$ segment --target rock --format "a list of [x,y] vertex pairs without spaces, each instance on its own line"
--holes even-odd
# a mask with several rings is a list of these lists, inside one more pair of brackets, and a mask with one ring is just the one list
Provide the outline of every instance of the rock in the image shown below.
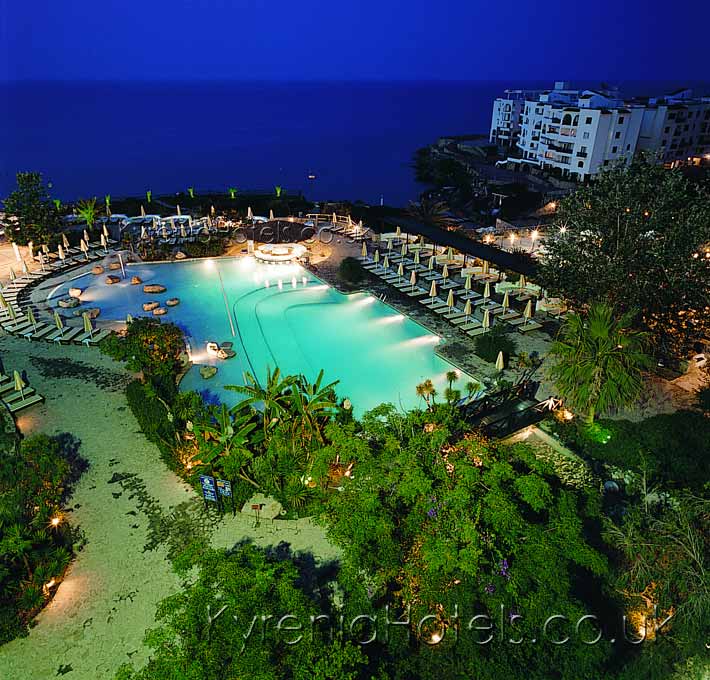
[[150,312],[156,309],[161,305],[158,301],[150,301],[142,304],[144,305],[142,305],[144,311],[149,312]]
[[169,307],[177,306],[179,304],[180,300],[177,298],[171,298],[167,300],[165,304]]
[[67,298],[65,299],[60,299],[58,302],[59,307],[66,308],[72,308],[80,306],[80,301],[76,298]]
[[216,375],[217,371],[217,367],[206,365],[202,365],[199,369],[200,376],[204,379],[209,379]]
[[235,350],[222,348],[221,350],[225,355],[224,359],[225,358],[227,359],[236,357],[236,352],[234,351]]
[[106,284],[111,285],[116,284],[120,282],[120,278],[118,276],[110,275],[108,277],[107,275],[106,280],[105,279]]
[[225,350],[221,348],[216,352],[216,357],[220,359],[224,359],[228,358],[227,355],[226,350]]
[[229,341],[228,341],[221,343],[220,346],[225,349],[231,349],[233,346],[233,342]]
[[166,315],[167,313],[167,309],[162,307],[158,307],[152,310],[152,312],[154,316],[159,316]]
[[143,286],[143,293],[162,293],[166,291],[166,287],[160,284],[148,284]]
[[71,298],[80,298],[82,293],[82,289],[73,287],[69,289],[68,294]]
[[175,259],[178,260],[183,260],[187,258],[187,256],[184,252],[180,251],[177,251],[175,255]]
[[141,278],[139,276],[133,275],[130,281],[131,285],[139,285],[143,283]]
[[100,308],[91,308],[85,311],[88,314],[89,318],[93,319],[97,318],[100,314],[101,311]]
[[120,263],[116,262],[112,262],[110,263],[109,264],[109,270],[117,270],[121,269]]
[[95,275],[99,275],[104,273],[104,267],[100,265],[96,265],[91,269],[91,273]]

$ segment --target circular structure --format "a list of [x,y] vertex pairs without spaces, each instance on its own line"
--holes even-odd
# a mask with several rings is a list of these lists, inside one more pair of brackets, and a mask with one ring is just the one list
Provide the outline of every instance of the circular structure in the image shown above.
[[306,247],[302,245],[293,243],[287,243],[285,244],[264,244],[257,247],[254,252],[255,258],[260,261],[270,263],[290,263],[298,259],[306,253]]

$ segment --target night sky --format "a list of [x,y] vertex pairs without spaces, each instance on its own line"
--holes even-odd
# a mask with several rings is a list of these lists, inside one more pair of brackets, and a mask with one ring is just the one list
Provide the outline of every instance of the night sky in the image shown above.
[[0,0],[0,79],[105,79],[282,79],[345,79],[506,79],[707,80],[709,73],[706,31],[710,22],[710,1],[694,0],[673,5],[633,0],[569,0],[562,2],[467,0],[357,0],[248,1],[210,0],[68,0],[64,2]]

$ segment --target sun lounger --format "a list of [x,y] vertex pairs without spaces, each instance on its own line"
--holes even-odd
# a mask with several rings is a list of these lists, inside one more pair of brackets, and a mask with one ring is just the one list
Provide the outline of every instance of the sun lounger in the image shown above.
[[465,319],[467,315],[460,310],[455,308],[451,311],[443,316],[448,320],[454,322],[458,319],[462,318]]
[[454,325],[461,326],[475,321],[475,317],[471,314],[467,315],[463,314],[460,317],[451,319],[451,321]]
[[476,337],[484,334],[490,331],[490,327],[486,328],[482,326],[473,329],[465,332],[471,337]]
[[521,333],[525,333],[533,331],[542,328],[542,324],[532,321],[526,324],[518,325],[517,330]]
[[446,305],[442,306],[438,306],[430,307],[430,309],[438,314],[443,315],[448,314],[451,308],[446,304]]
[[35,394],[35,389],[27,387],[20,391],[16,391],[4,394],[2,397],[2,400],[5,404],[10,405],[14,402],[20,401],[26,399],[31,396]]
[[31,339],[35,340],[40,339],[51,332],[52,330],[56,330],[56,327],[49,324],[39,323],[36,328],[32,326],[21,333],[26,339],[31,340]]
[[517,317],[519,318],[507,319],[505,320],[508,325],[515,327],[517,327],[525,323],[526,319],[523,317]]
[[16,334],[28,329],[26,328],[32,325],[24,318],[21,320],[19,320],[15,323],[2,324],[2,328],[8,333],[12,334]]
[[473,320],[468,323],[458,326],[461,330],[468,333],[470,331],[474,329],[479,328],[482,326],[481,322],[477,320]]
[[499,316],[498,319],[502,321],[508,322],[511,320],[516,319],[521,317],[521,315],[518,311],[511,310],[506,313]]
[[108,336],[111,332],[110,329],[103,329],[95,330],[90,334],[85,332],[73,339],[73,343],[78,344],[95,345]]
[[36,404],[40,403],[44,401],[44,397],[38,394],[33,395],[20,401],[16,401],[8,405],[8,409],[13,413],[17,412],[23,409]]
[[436,298],[432,301],[433,300],[429,297],[426,299],[420,300],[419,302],[426,307],[431,308],[442,306],[447,306],[445,301],[441,300],[440,298]]
[[15,386],[14,379],[10,378],[9,381],[5,382],[0,385],[0,398],[4,399],[5,395],[9,394],[15,390]]
[[418,288],[414,290],[415,291],[405,293],[409,296],[413,298],[416,297],[428,296],[428,291],[425,290],[420,288]]

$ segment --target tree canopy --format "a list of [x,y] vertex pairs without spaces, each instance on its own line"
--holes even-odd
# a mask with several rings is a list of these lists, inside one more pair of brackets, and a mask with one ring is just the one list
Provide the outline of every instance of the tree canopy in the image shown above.
[[619,314],[635,309],[640,326],[650,332],[655,351],[660,354],[686,354],[697,339],[710,332],[710,192],[707,186],[692,184],[679,170],[668,170],[641,159],[626,167],[615,167],[601,173],[595,181],[562,200],[553,227],[545,240],[546,255],[540,265],[540,281],[545,288],[568,299],[574,307],[583,308],[595,301],[607,301]]
[[26,245],[31,242],[36,246],[49,243],[51,237],[59,231],[61,226],[61,221],[59,212],[49,193],[49,189],[43,182],[41,174],[36,172],[19,172],[16,176],[18,188],[3,200],[6,214],[16,217],[18,221],[15,229],[8,235],[11,240],[19,245]]

